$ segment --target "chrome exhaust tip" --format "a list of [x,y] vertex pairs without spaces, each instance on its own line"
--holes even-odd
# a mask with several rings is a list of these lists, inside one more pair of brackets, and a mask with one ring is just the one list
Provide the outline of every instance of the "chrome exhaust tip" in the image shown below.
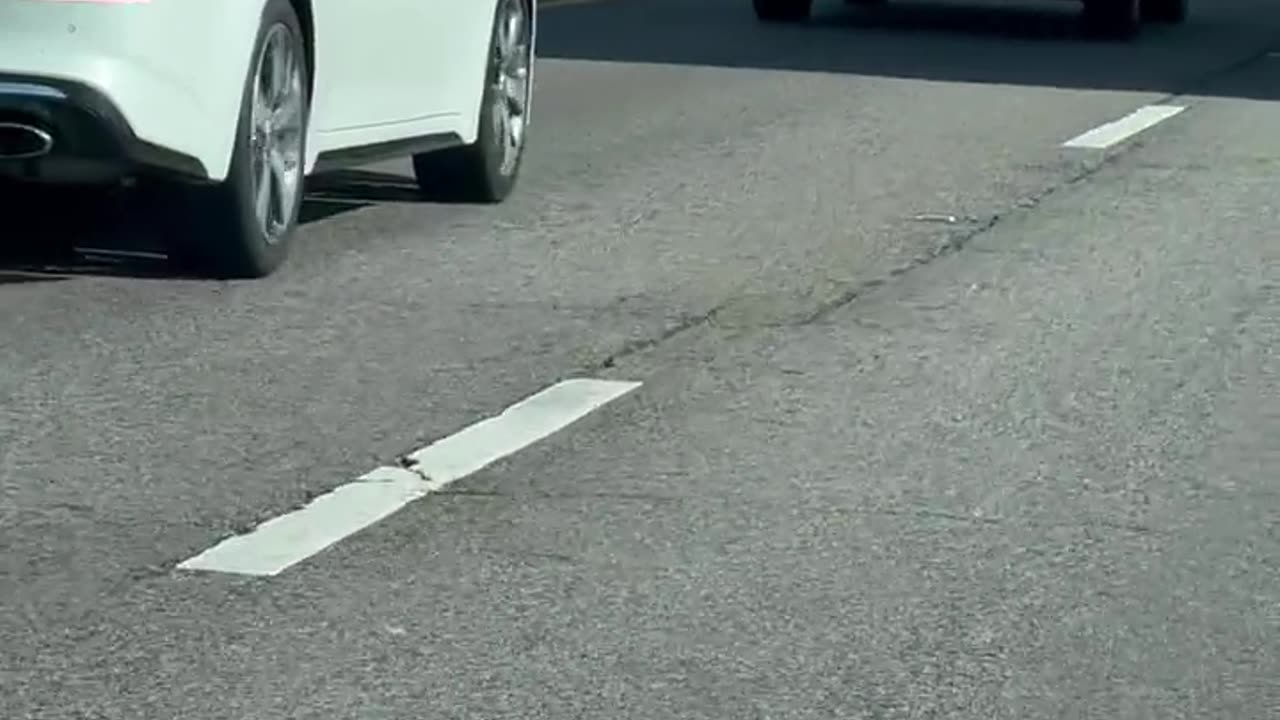
[[0,122],[0,160],[28,160],[43,157],[52,151],[54,144],[54,140],[51,134],[37,127],[23,123],[5,122]]

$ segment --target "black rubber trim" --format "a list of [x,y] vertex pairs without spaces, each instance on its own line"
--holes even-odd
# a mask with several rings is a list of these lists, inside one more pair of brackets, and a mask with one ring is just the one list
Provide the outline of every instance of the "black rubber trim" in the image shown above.
[[321,173],[398,158],[455,147],[463,144],[461,136],[455,133],[441,133],[335,150],[324,152],[319,155],[313,173]]
[[[0,73],[0,119],[34,121],[55,137],[55,155],[115,162],[130,169],[176,176],[189,180],[208,180],[209,174],[202,162],[195,157],[150,143],[139,139],[117,106],[103,93],[83,83],[35,76]],[[15,88],[27,87],[33,92],[14,92]]]

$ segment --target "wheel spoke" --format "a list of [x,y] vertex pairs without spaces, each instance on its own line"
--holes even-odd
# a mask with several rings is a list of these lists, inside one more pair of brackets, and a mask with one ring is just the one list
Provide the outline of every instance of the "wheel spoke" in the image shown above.
[[508,13],[502,27],[500,46],[503,59],[508,62],[517,55],[523,32],[523,6],[520,0],[507,0],[512,9]]
[[264,128],[266,119],[270,116],[269,100],[268,98],[269,88],[263,83],[260,72],[256,82],[252,100],[253,104],[252,111],[252,124],[255,129],[260,131]]
[[505,74],[512,76],[527,74],[528,57],[527,44],[523,42],[519,42],[512,50],[512,54],[503,60],[504,65],[503,70]]
[[270,172],[275,189],[274,198],[275,202],[273,220],[282,224],[286,223],[289,217],[294,194],[294,180],[292,168],[285,155],[279,148],[273,148],[270,158]]
[[522,143],[523,129],[522,123],[518,120],[514,120],[509,123],[507,139],[504,152],[505,164],[512,161],[519,152]]
[[527,100],[527,73],[516,76],[508,76],[503,84],[503,97],[510,108],[519,114],[523,114]]
[[272,228],[271,207],[271,197],[272,175],[269,165],[264,157],[259,157],[256,175],[255,212],[265,232],[270,233]]
[[500,103],[495,103],[493,110],[493,119],[495,134],[500,142],[505,143],[509,130],[509,114],[506,108]]
[[280,104],[271,114],[273,128],[278,132],[294,131],[300,127],[302,114],[302,97],[300,92],[289,91]]
[[271,49],[270,60],[271,87],[272,91],[270,107],[274,110],[279,107],[281,103],[288,95],[292,61],[290,44],[284,39],[284,32],[275,36]]
[[264,43],[258,71],[260,80],[261,94],[264,109],[270,111],[271,101],[275,93],[274,84],[275,78],[273,57],[275,36],[272,32]]

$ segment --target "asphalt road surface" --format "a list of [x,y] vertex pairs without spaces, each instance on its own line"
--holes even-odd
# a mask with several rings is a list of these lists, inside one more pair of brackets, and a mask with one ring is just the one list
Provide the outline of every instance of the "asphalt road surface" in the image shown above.
[[[1280,54],[1280,5],[1263,0],[1198,2],[1190,25],[1154,28],[1133,44],[1098,42],[1077,31],[1074,3],[825,5],[807,27],[757,26],[745,0],[608,0],[545,10],[534,136],[519,194],[498,209],[417,203],[398,164],[318,180],[295,258],[276,278],[225,284],[176,277],[160,263],[87,251],[73,262],[5,260],[0,286],[0,712],[6,719],[257,720],[916,718],[1032,720],[1042,718],[1270,720],[1280,715]],[[66,206],[3,231],[12,246],[72,239],[79,248],[147,248],[147,218],[124,197],[110,210]],[[502,416],[503,409],[570,378],[634,383],[572,382]],[[226,571],[237,565],[275,568],[255,576]]]

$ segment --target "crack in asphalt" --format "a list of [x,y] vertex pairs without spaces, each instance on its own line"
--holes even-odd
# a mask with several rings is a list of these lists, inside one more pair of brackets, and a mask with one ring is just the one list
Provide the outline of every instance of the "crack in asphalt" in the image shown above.
[[[1141,141],[1135,141],[1122,148],[1112,152],[1072,174],[1032,195],[1015,200],[1008,208],[964,229],[951,233],[931,251],[927,251],[877,277],[851,284],[825,301],[812,306],[810,310],[790,320],[755,323],[754,328],[758,330],[808,326],[817,323],[836,311],[877,290],[890,285],[894,281],[966,248],[975,239],[989,232],[1014,215],[1033,211],[1048,198],[1078,185],[1142,147]],[[736,302],[745,298],[744,294],[733,294],[702,313],[688,316],[658,334],[628,341],[599,361],[585,365],[584,372],[595,372],[614,368],[625,359],[659,347],[683,334],[714,325],[717,317]]]

